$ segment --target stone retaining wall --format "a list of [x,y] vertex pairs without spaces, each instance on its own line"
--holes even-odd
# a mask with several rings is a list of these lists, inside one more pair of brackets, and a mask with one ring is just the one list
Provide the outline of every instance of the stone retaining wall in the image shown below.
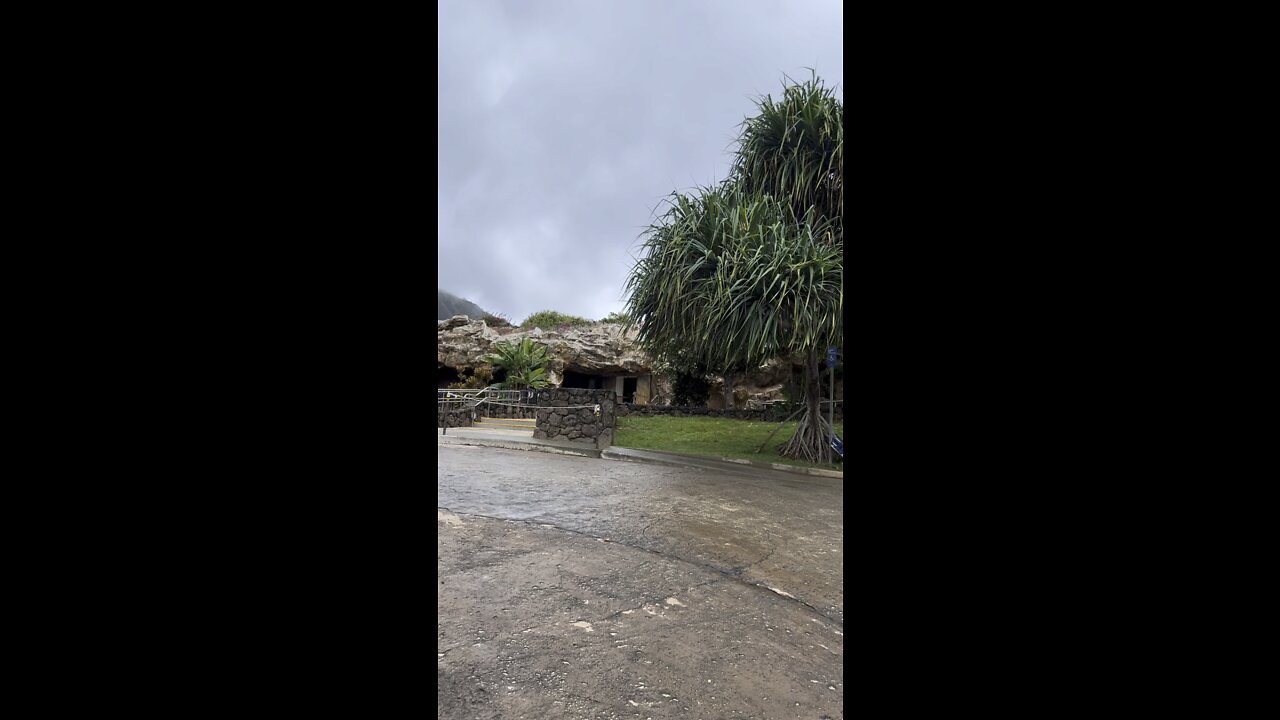
[[[534,438],[540,439],[592,444],[598,449],[605,449],[611,446],[615,422],[616,393],[612,390],[566,388],[542,389],[537,392],[535,401],[538,406]],[[593,406],[600,405],[600,414],[596,415],[594,407],[569,407],[574,406]]]
[[[484,417],[497,418],[518,418],[531,419],[535,416],[536,409],[528,407],[510,407],[499,405],[494,405],[487,403],[483,403],[477,407],[477,414]],[[526,400],[519,403],[511,401],[514,404],[532,405],[532,401]]]
[[441,411],[438,406],[437,419],[437,427],[468,427],[472,425],[471,414],[471,410],[453,409],[446,412]]

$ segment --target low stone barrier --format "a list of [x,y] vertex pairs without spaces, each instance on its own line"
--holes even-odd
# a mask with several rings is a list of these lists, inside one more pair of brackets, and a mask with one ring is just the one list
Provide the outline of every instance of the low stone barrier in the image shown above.
[[[616,392],[612,390],[594,390],[571,388],[542,389],[535,393],[535,402],[538,406],[535,427],[534,438],[556,441],[567,441],[594,445],[598,449],[602,450],[611,446],[615,423]],[[596,414],[595,405],[600,406],[600,413]]]
[[463,409],[453,409],[446,411],[441,411],[438,406],[437,419],[437,427],[467,427],[472,426],[471,411]]
[[506,418],[529,419],[534,417],[534,409],[529,407],[510,407],[511,404],[517,404],[530,405],[530,400],[519,401],[500,401],[507,404],[483,403],[477,406],[476,413],[480,416],[494,418]]

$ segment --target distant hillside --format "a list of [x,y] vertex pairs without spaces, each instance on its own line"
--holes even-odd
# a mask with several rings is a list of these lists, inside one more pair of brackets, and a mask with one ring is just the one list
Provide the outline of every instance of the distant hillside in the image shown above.
[[472,319],[481,319],[485,311],[476,304],[438,288],[438,320],[444,320],[456,315],[465,315]]

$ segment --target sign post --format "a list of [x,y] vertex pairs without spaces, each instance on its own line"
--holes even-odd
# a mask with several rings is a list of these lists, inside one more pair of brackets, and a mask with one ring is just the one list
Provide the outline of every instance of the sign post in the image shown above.
[[837,357],[837,347],[829,347],[827,350],[827,364],[829,368],[830,380],[830,390],[829,399],[830,403],[829,410],[829,421],[830,431],[834,437],[835,433],[834,426],[834,373]]

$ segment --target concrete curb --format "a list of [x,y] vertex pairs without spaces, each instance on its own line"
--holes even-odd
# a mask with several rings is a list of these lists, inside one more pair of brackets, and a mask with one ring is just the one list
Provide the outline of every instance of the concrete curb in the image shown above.
[[556,454],[596,458],[601,458],[601,451],[590,447],[575,448],[532,442],[524,442],[513,440],[470,438],[458,436],[437,435],[438,444],[455,444],[529,451],[546,452]]
[[831,471],[818,468],[809,468],[779,463],[768,463],[723,457],[718,460],[726,462],[776,470],[798,474],[802,474],[843,480],[843,472]]
[[454,444],[531,451],[621,461],[636,462],[702,469],[714,467],[716,463],[727,463],[782,472],[843,480],[843,473],[815,468],[807,468],[778,463],[770,463],[723,457],[705,456],[695,456],[619,447],[610,448],[603,451],[587,446],[581,448],[505,439],[437,435],[438,444]]
[[647,450],[633,450],[646,455],[633,454],[630,448],[614,447],[603,451],[601,455],[603,459],[660,464],[679,467],[691,467],[704,469],[710,464],[722,462],[790,473],[837,479],[843,480],[843,473],[815,468],[807,468],[778,463],[768,463],[723,457],[705,456],[693,456]]
[[[618,453],[612,448],[602,452],[602,459],[627,462],[632,462],[663,465],[673,467],[692,467],[705,468],[705,465],[699,466],[673,458],[669,459],[663,458],[647,458],[626,454]],[[713,458],[704,458],[710,460]]]

